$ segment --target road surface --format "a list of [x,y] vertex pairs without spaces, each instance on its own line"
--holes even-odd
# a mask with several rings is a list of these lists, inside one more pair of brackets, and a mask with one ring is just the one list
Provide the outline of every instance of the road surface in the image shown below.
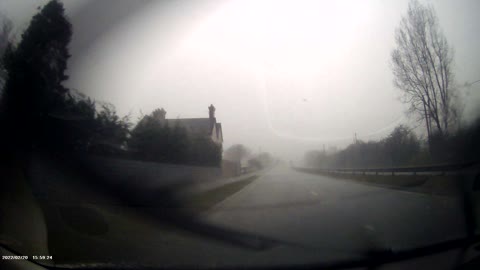
[[465,236],[465,223],[459,200],[453,197],[434,196],[361,184],[352,181],[335,179],[324,176],[301,173],[287,167],[277,166],[240,191],[217,205],[205,215],[206,220],[212,223],[244,231],[322,250],[345,252],[385,249],[400,250]]
[[[198,217],[206,222],[238,231],[228,236],[239,238],[239,232],[247,232],[264,239],[275,240],[265,249],[235,245],[198,230],[183,230],[176,227],[182,222],[168,223],[169,219],[145,220],[134,214],[142,207],[107,207],[102,204],[55,201],[38,205],[33,197],[22,204],[14,203],[8,205],[17,207],[10,210],[12,235],[25,235],[20,244],[34,245],[28,239],[45,239],[39,242],[44,244],[36,254],[53,255],[57,266],[67,267],[76,266],[80,263],[92,263],[96,266],[117,264],[138,266],[211,267],[229,267],[233,269],[251,266],[284,266],[364,258],[367,251],[376,251],[388,249],[401,250],[464,236],[465,226],[459,201],[452,197],[432,196],[365,185],[354,182],[298,172],[284,166],[277,166],[264,172],[255,181],[202,214],[191,217],[195,222]],[[83,193],[71,182],[65,181],[62,189],[50,194],[50,198],[83,197]],[[440,255],[433,261],[447,269],[452,257]],[[35,222],[24,223],[25,206],[28,202],[33,210],[29,215]],[[60,174],[39,174],[50,179],[62,179]],[[22,229],[20,234],[13,230],[23,223],[27,229]],[[426,263],[418,269],[431,269],[430,261]],[[107,231],[87,233],[104,227]],[[413,269],[402,264],[398,269]],[[34,255],[20,250],[20,254]],[[80,220],[82,225],[74,226]]]

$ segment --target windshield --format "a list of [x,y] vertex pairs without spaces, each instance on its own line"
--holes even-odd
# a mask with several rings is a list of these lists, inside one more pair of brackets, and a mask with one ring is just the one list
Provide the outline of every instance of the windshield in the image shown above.
[[[1,149],[0,246],[5,254],[1,262],[26,260],[41,267],[129,268],[136,267],[194,268],[280,267],[317,265],[334,266],[336,262],[388,259],[417,250],[448,242],[476,238],[480,201],[479,155],[480,121],[480,65],[479,58],[480,38],[476,33],[480,4],[476,1],[314,1],[137,1],[10,0],[0,2],[0,145]],[[433,265],[449,268],[473,258],[467,246],[461,256],[432,260]]]

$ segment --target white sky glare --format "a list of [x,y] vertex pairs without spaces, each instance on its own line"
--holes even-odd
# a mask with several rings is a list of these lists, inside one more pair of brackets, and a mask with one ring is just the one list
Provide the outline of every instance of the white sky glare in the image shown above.
[[[236,143],[242,143],[256,151],[260,149],[287,158],[300,158],[307,149],[320,149],[323,144],[341,146],[351,142],[355,132],[364,140],[379,138],[389,133],[397,123],[415,124],[403,115],[406,108],[398,99],[400,92],[393,87],[390,66],[390,53],[394,46],[394,32],[407,8],[409,1],[273,1],[210,1],[203,4],[184,1],[121,1],[86,2],[82,7],[77,1],[64,1],[74,27],[68,86],[78,89],[96,99],[113,103],[120,114],[132,113],[134,121],[140,112],[149,113],[160,106],[166,109],[168,117],[207,117],[209,104],[215,104],[217,120],[223,124],[224,148]],[[457,1],[421,1],[434,6],[448,41],[455,51],[455,74],[459,84],[480,79],[480,38],[478,34],[480,1],[471,0]],[[39,5],[38,1],[5,1],[0,7],[21,28]],[[480,83],[465,90],[465,117],[475,114],[480,103]],[[108,14],[97,20],[93,16],[108,12],[113,20],[109,21]],[[114,14],[123,14],[118,19]]]

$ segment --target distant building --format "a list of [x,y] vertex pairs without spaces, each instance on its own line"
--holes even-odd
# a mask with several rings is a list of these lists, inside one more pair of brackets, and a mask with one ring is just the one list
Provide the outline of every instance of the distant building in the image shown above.
[[208,107],[209,111],[209,118],[186,118],[166,119],[166,112],[163,108],[155,110],[152,114],[153,118],[158,120],[162,123],[168,124],[168,126],[173,127],[176,125],[186,129],[189,134],[209,137],[214,143],[219,144],[223,144],[223,136],[221,123],[217,123],[215,115],[215,108],[212,104]]

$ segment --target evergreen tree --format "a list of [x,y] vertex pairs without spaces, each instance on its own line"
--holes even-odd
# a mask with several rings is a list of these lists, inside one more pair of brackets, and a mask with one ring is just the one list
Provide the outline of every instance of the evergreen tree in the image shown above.
[[23,34],[20,42],[17,47],[10,46],[5,53],[4,62],[8,77],[5,83],[3,103],[2,105],[3,113],[6,117],[6,125],[12,135],[11,140],[16,140],[23,145],[46,143],[48,144],[56,142],[51,137],[57,124],[69,116],[57,117],[64,112],[66,105],[65,98],[68,90],[61,84],[68,78],[65,73],[67,66],[67,61],[70,56],[68,47],[72,34],[72,26],[65,16],[63,4],[56,0],[52,0],[43,7],[32,19],[29,26]]

